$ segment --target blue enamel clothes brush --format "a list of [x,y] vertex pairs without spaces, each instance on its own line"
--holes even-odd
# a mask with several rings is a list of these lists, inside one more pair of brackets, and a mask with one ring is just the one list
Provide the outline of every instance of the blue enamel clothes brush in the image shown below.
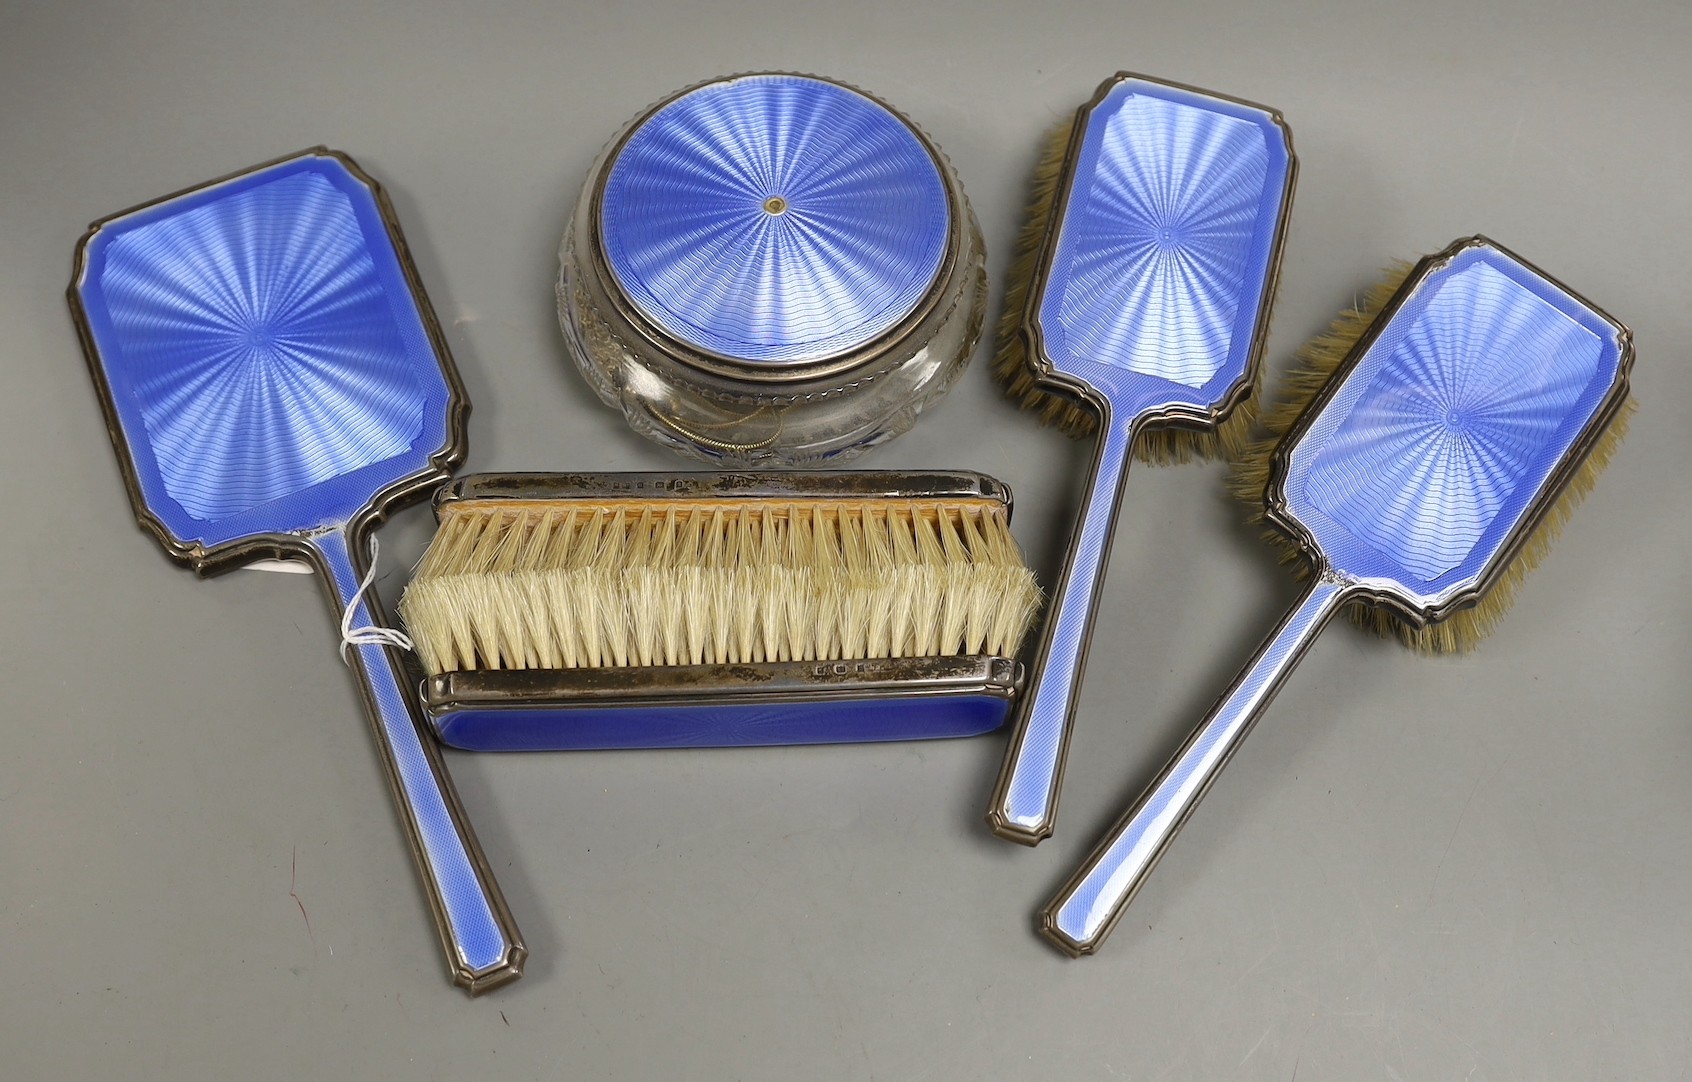
[[[69,299],[136,516],[172,558],[207,576],[259,559],[303,559],[319,574],[342,627],[380,628],[384,621],[363,565],[369,531],[395,506],[423,495],[446,479],[463,456],[467,401],[384,191],[344,154],[318,147],[97,221],[79,244]],[[414,688],[407,686],[402,659],[378,634],[346,637],[376,741],[455,983],[476,994],[520,976],[527,952],[432,741],[423,737]]]
[[440,528],[398,606],[427,673],[423,706],[445,744],[477,750],[546,750],[852,742],[965,736],[999,728],[1007,715],[1020,677],[1015,655],[1039,604],[1039,592],[1010,534],[1011,492],[992,478],[965,472],[786,472],[479,475],[449,485],[435,499]]
[[1284,440],[1238,467],[1239,489],[1254,490],[1265,518],[1309,570],[1309,588],[1165,769],[1041,914],[1042,929],[1065,953],[1089,954],[1105,939],[1152,868],[1311,642],[1333,615],[1348,606],[1365,609],[1364,623],[1386,630],[1395,624],[1410,645],[1436,651],[1463,649],[1492,624],[1519,581],[1619,442],[1631,404],[1627,385],[1634,352],[1627,329],[1539,270],[1484,238],[1475,236],[1422,261],[1387,298],[1377,318],[1350,313],[1304,355],[1310,367],[1293,382],[1303,399],[1264,420]]
[[1297,169],[1289,132],[1278,113],[1260,106],[1134,75],[1118,74],[1052,138],[1038,173],[1020,262],[1007,293],[997,367],[1010,393],[1074,433],[1101,432],[1087,493],[986,817],[997,835],[1031,846],[1050,836],[1090,632],[1131,449],[1158,462],[1237,446],[1253,411],[1241,407],[1253,392]]

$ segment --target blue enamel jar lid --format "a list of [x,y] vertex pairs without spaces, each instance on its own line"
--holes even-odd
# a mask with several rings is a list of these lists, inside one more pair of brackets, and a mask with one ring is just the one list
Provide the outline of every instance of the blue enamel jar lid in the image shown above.
[[664,103],[633,127],[606,171],[598,215],[601,251],[617,286],[638,313],[665,333],[697,351],[771,371],[835,358],[868,345],[912,315],[933,287],[944,263],[954,213],[936,155],[906,120],[864,94],[821,78],[757,73],[708,83]]

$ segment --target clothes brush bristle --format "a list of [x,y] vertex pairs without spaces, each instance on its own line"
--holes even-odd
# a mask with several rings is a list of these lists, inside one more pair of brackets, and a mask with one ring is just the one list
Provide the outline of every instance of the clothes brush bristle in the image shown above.
[[867,499],[848,503],[808,502],[468,501],[444,506],[439,530],[401,600],[400,611],[427,671],[723,664],[977,654],[1014,655],[1040,603],[1040,593],[1009,531],[1006,507],[991,500],[917,502]]
[[[1033,278],[1050,225],[1077,118],[1072,114],[1053,125],[1047,132],[1030,183],[1024,223],[1019,233],[998,320],[993,370],[1008,397],[1049,425],[1079,439],[1097,432],[1098,420],[1093,407],[1058,383],[1041,378],[1030,358],[1025,313]],[[1234,459],[1245,453],[1252,433],[1257,409],[1255,380],[1250,395],[1216,425],[1202,430],[1171,427],[1143,430],[1134,442],[1135,457],[1152,464],[1177,464],[1199,459]]]
[[[1249,521],[1263,526],[1263,537],[1276,545],[1283,563],[1295,565],[1298,578],[1307,578],[1312,568],[1292,538],[1267,523],[1265,499],[1273,452],[1317,395],[1322,391],[1402,285],[1413,268],[1409,262],[1397,261],[1320,335],[1308,342],[1295,356],[1293,366],[1279,384],[1275,398],[1261,410],[1261,434],[1248,441],[1243,453],[1230,464],[1229,490],[1253,509]],[[1626,433],[1636,405],[1630,397],[1623,402],[1595,444],[1499,576],[1475,605],[1420,628],[1386,607],[1357,603],[1348,607],[1348,616],[1360,627],[1427,654],[1451,654],[1471,651],[1492,631],[1508,611],[1526,577],[1550,551],[1562,527],[1602,473]]]

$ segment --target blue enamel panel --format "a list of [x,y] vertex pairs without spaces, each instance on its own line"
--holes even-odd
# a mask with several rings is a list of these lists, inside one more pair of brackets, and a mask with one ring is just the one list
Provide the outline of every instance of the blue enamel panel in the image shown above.
[[434,722],[443,744],[471,750],[493,751],[742,746],[865,742],[960,737],[989,732],[1002,726],[1011,702],[1004,697],[982,694],[777,703],[752,706],[742,704],[716,705],[703,701],[694,704],[650,707],[525,707],[448,709],[434,713]]
[[1285,131],[1268,111],[1157,83],[1128,79],[1117,84],[1089,113],[1074,174],[1038,312],[1045,356],[1056,370],[1082,379],[1116,403],[1185,405],[1207,411],[1246,375],[1263,300],[1271,274],[1282,203],[1290,181],[1291,157]]
[[940,171],[930,151],[904,121],[864,95],[828,81],[799,76],[753,75],[707,84],[664,105],[632,131],[609,171],[599,217],[603,252],[617,283],[641,314],[677,338],[705,351],[749,362],[777,365],[814,361],[849,351],[888,331],[914,310],[938,276],[951,226],[951,212]]
[[77,288],[145,504],[178,541],[212,546],[257,533],[293,532],[348,520],[380,489],[421,471],[447,442],[448,385],[373,193],[336,158],[303,156],[112,219],[90,238]]
[[1395,585],[1425,607],[1479,583],[1616,384],[1624,353],[1619,329],[1580,300],[1494,246],[1475,243],[1421,279],[1292,449],[1283,485],[1287,508],[1315,537],[1332,565],[1350,577]]

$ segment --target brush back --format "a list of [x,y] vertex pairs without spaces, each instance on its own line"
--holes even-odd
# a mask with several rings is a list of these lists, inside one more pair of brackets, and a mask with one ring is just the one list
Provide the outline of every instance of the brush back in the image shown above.
[[1039,298],[1029,312],[1040,347],[1032,352],[1051,373],[1072,378],[1093,394],[1137,412],[1155,409],[1206,421],[1231,407],[1252,379],[1264,331],[1295,167],[1288,130],[1273,110],[1126,74],[1108,82],[1080,115],[1059,189],[1060,201],[1032,295]]
[[1360,583],[1417,623],[1438,619],[1485,591],[1576,471],[1625,399],[1633,348],[1628,330],[1548,276],[1485,238],[1463,240],[1418,266],[1277,451],[1268,497],[1270,517],[1316,554],[1321,565]]

